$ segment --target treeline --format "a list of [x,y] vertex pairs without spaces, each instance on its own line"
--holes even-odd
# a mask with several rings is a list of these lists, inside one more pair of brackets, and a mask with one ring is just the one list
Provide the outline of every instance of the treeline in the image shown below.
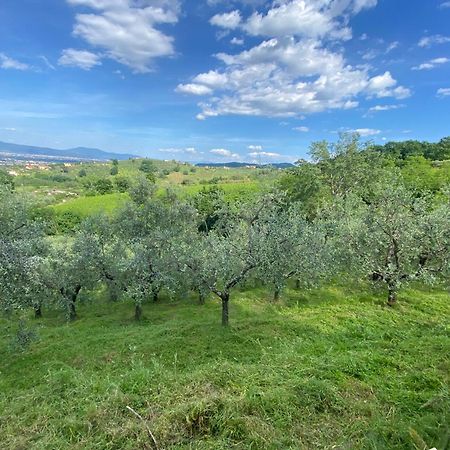
[[314,143],[310,153],[315,163],[304,163],[284,176],[278,186],[250,203],[228,203],[219,188],[205,189],[187,201],[181,200],[169,192],[163,196],[155,196],[154,184],[142,176],[130,189],[130,201],[112,217],[100,215],[85,219],[74,233],[58,236],[45,236],[45,224],[31,217],[29,200],[5,186],[0,192],[2,207],[0,215],[0,304],[3,311],[11,313],[16,309],[33,308],[38,317],[46,307],[62,306],[70,320],[75,320],[80,293],[106,288],[111,301],[133,300],[135,319],[140,320],[144,302],[157,301],[162,291],[174,298],[184,298],[188,292],[195,292],[202,304],[211,294],[220,300],[222,307],[222,325],[229,324],[229,304],[234,290],[244,284],[262,283],[273,292],[273,300],[277,302],[290,279],[300,289],[346,277],[358,280],[367,280],[385,286],[388,305],[395,306],[400,288],[411,282],[450,283],[450,189],[444,188],[437,193],[417,192],[406,185],[399,169],[374,150],[370,150],[354,136],[342,136],[337,144]]
[[450,160],[450,137],[445,137],[436,143],[432,143],[424,141],[411,140],[399,142],[388,142],[383,145],[372,145],[371,148],[376,151],[384,155],[399,159],[405,160],[409,157],[413,157],[422,156],[428,160],[437,161]]

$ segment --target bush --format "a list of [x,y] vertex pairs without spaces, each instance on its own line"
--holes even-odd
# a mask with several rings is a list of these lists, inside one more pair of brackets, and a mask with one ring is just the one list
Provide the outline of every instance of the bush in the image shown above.
[[55,216],[55,223],[57,232],[61,234],[65,234],[74,232],[78,228],[82,221],[82,217],[78,214],[72,211],[65,211],[62,213],[57,213]]
[[103,178],[96,181],[94,185],[96,192],[101,195],[112,193],[114,191],[114,187],[112,182],[108,179]]
[[118,166],[115,165],[111,168],[110,173],[113,177],[114,176],[118,175],[119,171]]
[[84,168],[82,169],[78,172],[78,175],[80,178],[88,176],[87,175],[87,173],[85,169]]
[[115,186],[118,192],[123,193],[127,192],[129,189],[131,185],[130,181],[128,178],[122,177],[117,177],[114,181]]

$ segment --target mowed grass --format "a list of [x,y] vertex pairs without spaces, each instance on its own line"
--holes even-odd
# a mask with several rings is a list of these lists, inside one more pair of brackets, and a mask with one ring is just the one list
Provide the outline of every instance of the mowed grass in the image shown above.
[[[79,309],[79,320],[71,324],[65,324],[60,311],[44,311],[46,318],[35,322],[41,339],[24,353],[11,353],[7,346],[15,330],[6,319],[1,323],[0,374],[0,449],[151,449],[146,426],[151,429],[161,449],[405,449],[448,448],[450,415],[448,380],[450,367],[449,308],[448,292],[419,289],[404,292],[396,309],[385,308],[383,297],[356,288],[330,287],[304,293],[288,289],[279,305],[269,304],[270,293],[260,289],[237,292],[231,303],[231,328],[220,327],[220,306],[212,297],[203,307],[191,299],[171,301],[167,299],[145,305],[145,320],[139,324],[132,322],[132,303],[106,303],[100,294],[84,295],[85,300]],[[145,419],[145,424],[127,410],[128,405]]]

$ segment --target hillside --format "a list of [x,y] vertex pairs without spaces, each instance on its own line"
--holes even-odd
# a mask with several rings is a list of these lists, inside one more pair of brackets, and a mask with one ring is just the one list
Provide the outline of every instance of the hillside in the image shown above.
[[[232,319],[230,330],[219,326],[220,306],[212,299],[202,306],[191,299],[172,301],[163,298],[158,304],[146,304],[142,323],[133,323],[131,303],[105,303],[102,296],[86,294],[76,322],[68,325],[57,311],[44,311],[44,319],[34,322],[40,337],[25,354],[10,353],[6,344],[16,332],[10,321],[1,321],[0,434],[1,449],[125,449],[152,448],[146,429],[151,428],[160,449],[386,449],[447,448],[449,415],[448,375],[450,366],[448,342],[448,292],[409,289],[402,295],[401,304],[395,310],[384,308],[382,297],[347,286],[304,292],[289,290],[279,305],[269,304],[267,291],[259,289],[242,291],[231,305]],[[128,410],[127,405],[144,417],[144,424]]]
[[68,162],[91,161],[95,160],[102,161],[107,161],[112,159],[125,160],[137,156],[129,154],[109,152],[98,149],[81,147],[66,149],[65,150],[42,147],[23,145],[4,142],[0,142],[0,162],[28,161],[51,162]]

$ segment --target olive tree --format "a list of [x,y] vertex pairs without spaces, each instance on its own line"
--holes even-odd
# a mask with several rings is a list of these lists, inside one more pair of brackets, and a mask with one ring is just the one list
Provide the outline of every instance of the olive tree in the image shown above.
[[159,292],[163,288],[172,293],[180,290],[181,282],[185,280],[180,278],[178,252],[181,247],[180,240],[187,235],[186,230],[195,226],[194,213],[191,207],[179,202],[165,202],[161,200],[148,199],[143,203],[129,203],[121,212],[118,219],[119,235],[126,246],[125,259],[123,266],[127,294],[132,298],[135,304],[135,319],[140,320],[142,313],[142,305],[149,297],[157,301]]
[[185,268],[187,277],[198,280],[198,284],[213,293],[220,299],[222,308],[222,326],[229,326],[229,303],[232,290],[250,276],[262,263],[264,251],[264,247],[268,237],[267,224],[276,212],[276,201],[274,196],[269,195],[252,204],[245,205],[237,211],[230,211],[222,217],[220,225],[218,225],[207,234],[200,232],[191,241],[189,246],[185,251]]
[[40,281],[40,272],[42,261],[47,249],[43,234],[43,227],[39,224],[30,220],[30,203],[26,198],[13,192],[8,188],[0,188],[0,309],[4,311],[10,311],[32,306],[35,310],[38,317],[41,313],[40,305],[44,296]]
[[264,231],[259,234],[262,241],[260,245],[260,262],[257,272],[258,277],[274,287],[273,301],[278,300],[282,290],[289,279],[295,279],[297,286],[312,287],[329,274],[333,253],[332,241],[327,236],[324,224],[318,218],[312,222],[306,220],[302,213],[302,205],[294,204],[287,208],[280,209],[276,214],[269,214],[263,224]]
[[442,274],[448,257],[449,248],[449,221],[448,206],[443,205],[436,209],[428,198],[416,198],[399,180],[392,179],[387,182],[379,185],[371,202],[367,203],[356,197],[349,197],[342,201],[334,204],[329,219],[339,222],[337,242],[339,242],[342,260],[347,267],[355,273],[368,276],[375,282],[382,283],[387,287],[388,293],[387,305],[392,306],[396,304],[398,292],[401,287],[414,280],[429,281],[431,277]]

